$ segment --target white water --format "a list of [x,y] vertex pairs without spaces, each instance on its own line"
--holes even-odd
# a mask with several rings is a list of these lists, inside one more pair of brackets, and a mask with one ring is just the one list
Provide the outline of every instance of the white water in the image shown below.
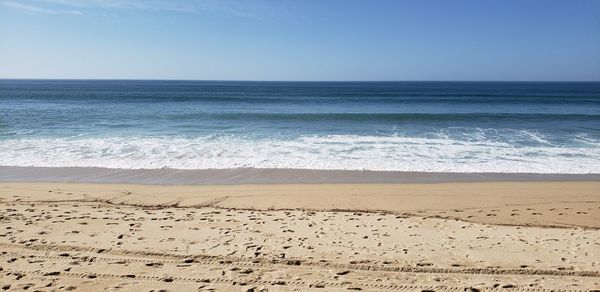
[[212,138],[150,138],[146,137],[130,138],[37,138],[0,140],[0,166],[73,167],[97,167],[135,169],[153,169],[164,168],[187,169],[265,168],[373,170],[429,172],[487,172],[510,173],[563,173],[573,174],[600,173],[600,146],[589,143],[587,147],[561,147],[546,143],[542,146],[516,147],[508,143],[481,140],[467,141],[444,138],[415,138],[396,136],[331,135],[327,136],[306,136],[294,139],[265,139],[259,140],[230,137]]

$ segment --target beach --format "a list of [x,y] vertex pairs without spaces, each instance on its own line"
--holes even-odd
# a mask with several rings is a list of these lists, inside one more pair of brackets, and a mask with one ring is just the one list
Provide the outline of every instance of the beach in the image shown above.
[[0,182],[1,224],[0,239],[3,260],[1,284],[7,289],[157,291],[201,290],[236,291],[342,291],[353,290],[376,291],[453,291],[513,288],[520,290],[560,289],[576,291],[597,289],[600,285],[600,181],[482,181],[450,183],[277,184],[163,185],[99,183],[20,182]]
[[599,113],[600,82],[348,82],[141,80],[31,80],[1,79],[0,88],[0,288],[5,290],[50,291],[74,290],[93,291],[472,291],[511,289],[522,291],[589,291],[600,288],[600,150]]
[[600,0],[568,1],[437,1],[91,0],[0,0],[0,291],[126,291],[167,292],[192,291],[352,291],[477,292],[481,291],[600,292]]

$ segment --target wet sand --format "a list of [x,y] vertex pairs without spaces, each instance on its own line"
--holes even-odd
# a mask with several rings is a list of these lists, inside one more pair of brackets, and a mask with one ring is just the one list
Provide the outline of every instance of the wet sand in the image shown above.
[[543,291],[538,289],[591,290],[600,287],[600,181],[583,181],[521,182],[475,182],[449,183],[182,185],[87,184],[81,183],[0,183],[0,203],[1,289],[60,290],[179,291],[183,290],[272,291],[398,291],[449,290],[514,288],[520,290]]
[[88,167],[28,167],[0,166],[0,182],[34,181],[39,182],[60,182],[130,184],[149,184],[186,185],[205,184],[209,185],[222,184],[350,184],[438,183],[459,182],[513,182],[522,181],[526,182],[539,181],[543,182],[554,181],[600,181],[600,174],[547,174],[525,173],[475,173],[380,171],[358,170],[328,170],[306,169],[266,169],[248,168],[226,169],[198,169],[194,170],[176,169],[119,169]]

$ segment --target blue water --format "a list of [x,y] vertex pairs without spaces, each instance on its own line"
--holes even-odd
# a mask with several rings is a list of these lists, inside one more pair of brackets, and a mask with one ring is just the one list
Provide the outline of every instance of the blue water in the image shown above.
[[244,82],[222,81],[94,81],[0,80],[0,165],[23,166],[89,166],[123,168],[177,168],[190,169],[247,167],[467,172],[600,173],[600,83],[452,82]]

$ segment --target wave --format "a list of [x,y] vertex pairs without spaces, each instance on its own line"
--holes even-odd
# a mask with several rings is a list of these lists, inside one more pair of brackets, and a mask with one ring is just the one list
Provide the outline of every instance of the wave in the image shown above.
[[[569,173],[573,174],[600,173],[600,148],[596,147],[599,141],[593,141],[589,146],[567,147],[550,144],[546,141],[536,146],[516,146],[509,142],[482,140],[469,141],[446,138],[425,138],[394,136],[331,135],[327,136],[303,136],[291,139],[276,138],[266,139],[254,139],[231,136],[188,138],[149,137],[71,138],[36,138],[0,140],[0,166],[73,167],[98,167],[136,169],[154,169],[163,168],[186,169],[269,168],[372,170],[427,172],[486,172],[509,173]],[[534,135],[531,139],[540,139]]]
[[103,96],[99,93],[90,92],[87,96],[58,94],[45,94],[43,98],[38,97],[26,99],[21,98],[20,101],[44,102],[65,102],[108,103],[120,102],[125,103],[191,103],[201,104],[206,103],[227,103],[234,102],[246,104],[293,104],[330,103],[363,104],[418,105],[445,104],[449,103],[454,105],[461,104],[508,105],[535,105],[542,103],[555,106],[560,105],[570,105],[574,104],[595,106],[600,105],[600,101],[597,96],[592,95],[586,96],[579,95],[575,96],[556,95],[548,96],[541,96],[517,94],[483,94],[479,93],[473,94],[413,93],[409,94],[401,93],[368,93],[362,94],[350,93],[346,94],[338,93],[327,93],[327,95],[312,95],[287,93],[283,97],[279,94],[249,94],[242,92],[219,93],[214,95],[208,94],[203,95],[172,92],[150,92],[146,91],[134,92],[116,93],[112,95]]
[[273,113],[252,113],[248,112],[236,113],[211,113],[206,112],[202,113],[178,114],[165,115],[160,118],[177,120],[196,119],[227,120],[233,120],[256,121],[262,120],[269,121],[282,121],[286,120],[295,121],[391,121],[395,122],[410,121],[457,121],[480,122],[519,121],[535,122],[538,121],[575,121],[592,122],[596,121],[600,122],[600,115],[588,114],[555,114],[533,113],[522,114],[514,113],[454,113],[450,114],[440,113],[436,114],[422,113],[281,113],[277,114]]

